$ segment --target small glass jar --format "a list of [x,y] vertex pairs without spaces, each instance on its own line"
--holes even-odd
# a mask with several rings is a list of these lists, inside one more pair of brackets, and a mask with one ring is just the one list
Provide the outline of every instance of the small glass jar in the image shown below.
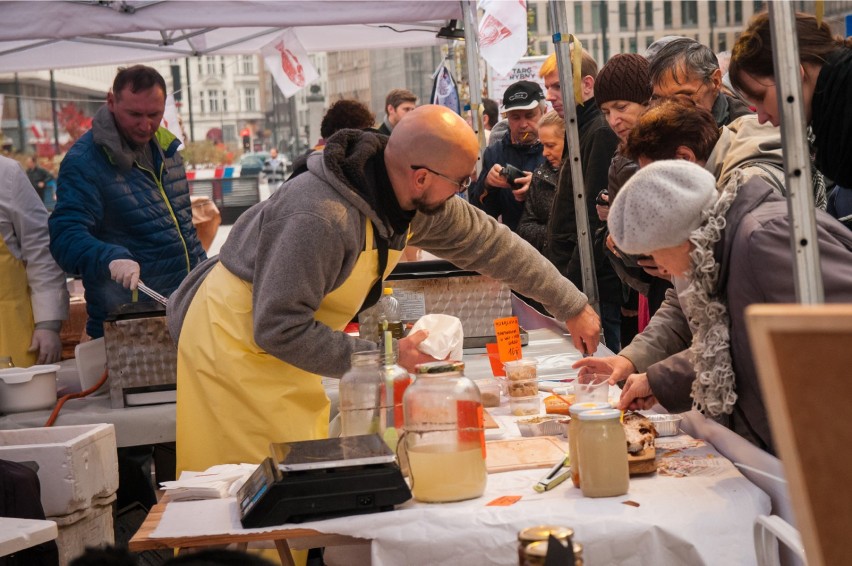
[[[520,562],[520,566],[545,566],[549,543],[548,539],[531,543],[524,549],[522,562]],[[567,548],[567,544],[571,544],[574,555],[574,566],[583,566],[583,548],[581,544],[569,541],[559,541]]]
[[384,436],[386,425],[386,413],[383,406],[386,402],[385,375],[383,362],[384,358],[377,349],[352,353],[351,368],[340,380],[339,393],[339,408],[341,423],[341,436],[351,436],[377,433]]
[[578,433],[582,425],[578,416],[583,412],[593,410],[610,409],[611,405],[607,403],[589,403],[574,403],[569,408],[570,421],[568,429],[569,453],[569,463],[571,467],[571,472],[572,482],[576,488],[581,488],[580,465],[581,456],[578,449]]
[[522,529],[518,535],[518,546],[519,566],[523,566],[525,556],[524,552],[527,546],[534,542],[543,541],[547,541],[551,535],[566,545],[571,543],[574,533],[573,529],[566,527],[547,525],[540,525]]
[[629,474],[626,439],[623,427],[620,421],[621,412],[615,409],[583,411],[579,415],[581,426],[577,437],[578,443],[581,487],[584,497],[612,497],[626,494],[629,487]]
[[479,391],[474,383],[463,375],[464,363],[441,361],[419,364],[416,368],[416,380],[406,389],[403,399],[405,430],[402,445],[407,458],[413,497],[422,502],[450,502],[480,497],[484,491],[487,479],[482,405]]

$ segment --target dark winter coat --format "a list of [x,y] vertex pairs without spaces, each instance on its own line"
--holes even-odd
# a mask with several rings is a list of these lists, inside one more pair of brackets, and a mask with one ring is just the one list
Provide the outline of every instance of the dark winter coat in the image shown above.
[[517,233],[536,248],[540,252],[544,254],[547,240],[547,223],[555,193],[559,170],[558,168],[554,168],[546,161],[535,169],[527,196],[524,202],[524,210],[518,225]]

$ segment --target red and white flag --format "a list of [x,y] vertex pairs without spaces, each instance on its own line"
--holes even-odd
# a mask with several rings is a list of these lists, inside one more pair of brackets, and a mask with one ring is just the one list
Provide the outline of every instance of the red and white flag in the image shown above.
[[318,74],[310,60],[307,53],[292,29],[287,29],[268,44],[261,48],[261,53],[269,71],[285,97],[289,97],[318,78]]
[[507,75],[518,61],[527,51],[527,5],[526,0],[481,0],[478,5],[484,12],[480,20],[478,30],[480,55],[494,70],[499,75]]

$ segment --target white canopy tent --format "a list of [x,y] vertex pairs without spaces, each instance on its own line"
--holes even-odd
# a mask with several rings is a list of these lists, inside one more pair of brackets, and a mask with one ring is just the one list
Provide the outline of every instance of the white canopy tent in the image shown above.
[[268,1],[138,0],[100,1],[0,1],[0,12],[4,24],[0,29],[0,73],[134,62],[208,54],[254,54],[284,28],[293,27],[302,44],[309,52],[433,45],[440,42],[435,33],[450,19],[462,20],[462,6],[458,0],[432,0],[425,2],[388,0],[380,1],[272,0]]

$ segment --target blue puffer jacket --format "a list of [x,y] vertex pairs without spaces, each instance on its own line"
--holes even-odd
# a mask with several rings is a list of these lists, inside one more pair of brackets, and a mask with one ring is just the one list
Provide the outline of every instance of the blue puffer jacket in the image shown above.
[[135,300],[135,295],[110,279],[109,263],[116,259],[132,259],[140,264],[140,278],[150,287],[167,296],[174,291],[194,266],[206,257],[193,226],[190,200],[183,160],[176,148],[181,144],[167,129],[160,128],[151,143],[157,175],[135,164],[126,171],[121,171],[107,147],[96,143],[91,130],[77,141],[62,161],[58,179],[57,202],[49,221],[52,255],[66,272],[82,276],[88,313],[87,333],[94,338],[103,336],[103,320],[120,305]]

